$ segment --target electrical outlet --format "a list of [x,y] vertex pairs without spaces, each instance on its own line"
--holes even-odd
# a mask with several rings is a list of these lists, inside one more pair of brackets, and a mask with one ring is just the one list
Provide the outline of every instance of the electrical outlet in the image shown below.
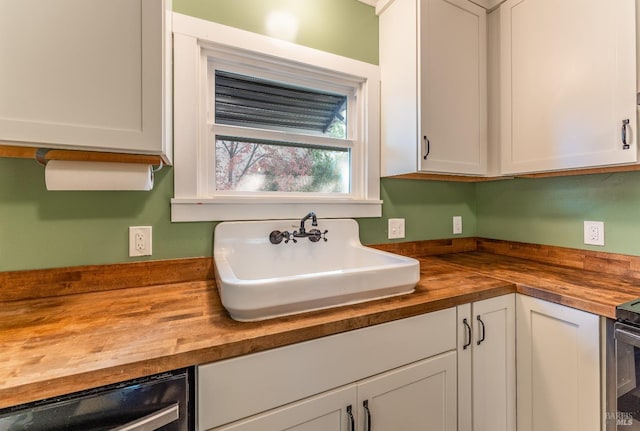
[[136,227],[129,227],[129,257],[142,256],[148,256],[152,255],[152,226],[138,226]]
[[145,234],[138,231],[138,232],[135,233],[135,239],[134,237],[135,245],[135,250],[139,253],[140,253],[144,252],[146,245],[146,241]]
[[584,244],[591,245],[595,245],[604,246],[604,222],[596,221],[584,221]]
[[405,218],[394,218],[392,219],[388,219],[388,239],[397,239],[405,237]]
[[462,234],[463,229],[462,228],[462,216],[453,216],[453,234]]

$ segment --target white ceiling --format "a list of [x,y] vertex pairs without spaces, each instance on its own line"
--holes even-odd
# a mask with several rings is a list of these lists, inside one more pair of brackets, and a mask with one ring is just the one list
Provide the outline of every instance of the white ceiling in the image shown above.
[[377,3],[377,0],[357,0],[361,2],[369,5],[375,7]]

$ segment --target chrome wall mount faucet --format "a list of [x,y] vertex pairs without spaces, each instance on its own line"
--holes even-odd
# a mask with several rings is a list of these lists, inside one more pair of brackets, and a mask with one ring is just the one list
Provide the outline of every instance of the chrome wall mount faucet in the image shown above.
[[321,240],[328,241],[326,237],[328,230],[322,231],[316,228],[310,229],[308,232],[305,227],[305,224],[307,220],[311,219],[311,223],[312,227],[318,227],[317,217],[314,212],[310,212],[301,219],[299,229],[292,232],[275,230],[270,233],[269,240],[271,244],[280,244],[283,240],[286,245],[290,241],[297,244],[297,238],[307,238],[312,242],[317,242]]

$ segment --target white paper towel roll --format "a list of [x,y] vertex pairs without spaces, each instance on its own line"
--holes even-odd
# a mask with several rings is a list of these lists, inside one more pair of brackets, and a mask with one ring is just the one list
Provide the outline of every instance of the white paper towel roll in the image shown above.
[[148,191],[153,188],[153,167],[149,165],[129,163],[95,162],[51,160],[45,166],[45,181],[47,190],[137,190]]

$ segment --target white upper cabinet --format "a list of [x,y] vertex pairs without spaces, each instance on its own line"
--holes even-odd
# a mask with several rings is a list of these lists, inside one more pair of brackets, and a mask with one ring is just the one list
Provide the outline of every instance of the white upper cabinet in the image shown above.
[[476,0],[473,2],[483,7],[488,10],[493,8],[499,5],[503,0]]
[[620,0],[611,5],[598,0],[508,0],[500,6],[501,174],[507,174],[560,170],[637,162],[636,91],[636,27],[635,0]]
[[170,69],[166,62],[170,57],[166,12],[171,0],[0,0],[0,140],[16,145],[83,150],[110,151],[162,155],[169,161],[171,136],[165,116],[171,88]]
[[466,0],[392,0],[378,5],[380,17],[381,115],[382,150],[382,177],[419,172],[486,175],[487,171],[486,16],[484,9]]

